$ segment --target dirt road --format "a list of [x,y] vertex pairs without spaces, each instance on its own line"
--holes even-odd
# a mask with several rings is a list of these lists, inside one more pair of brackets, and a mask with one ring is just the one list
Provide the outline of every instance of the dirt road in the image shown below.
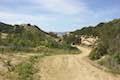
[[91,50],[91,49],[84,47],[79,47],[81,46],[77,47],[82,51],[82,53],[78,55],[60,55],[45,57],[42,61],[38,63],[38,66],[37,66],[40,71],[35,75],[39,75],[41,76],[37,79],[35,80],[120,80],[120,77],[119,76],[115,76],[111,74],[101,70],[93,66],[87,61],[85,57],[88,56]]

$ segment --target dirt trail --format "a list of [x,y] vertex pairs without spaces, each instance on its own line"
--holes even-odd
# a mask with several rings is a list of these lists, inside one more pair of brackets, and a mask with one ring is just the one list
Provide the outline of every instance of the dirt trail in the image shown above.
[[39,76],[41,77],[35,80],[120,80],[120,77],[112,75],[112,74],[105,72],[93,66],[87,61],[85,57],[88,56],[91,50],[91,49],[84,47],[79,47],[81,46],[77,47],[82,51],[82,53],[78,55],[59,55],[46,57],[40,62],[39,62],[37,67],[40,69],[39,73],[35,74],[37,75],[41,75]]

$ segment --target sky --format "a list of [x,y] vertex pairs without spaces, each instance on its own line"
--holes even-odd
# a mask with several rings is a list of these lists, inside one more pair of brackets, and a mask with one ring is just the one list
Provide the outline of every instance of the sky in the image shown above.
[[31,24],[39,26],[42,29],[46,31],[63,32],[67,31],[71,31],[82,28],[83,27],[93,25],[93,26],[96,25],[101,22],[105,22],[116,18],[120,18],[120,0],[0,0],[0,22],[2,22],[10,24],[18,24],[31,23]]

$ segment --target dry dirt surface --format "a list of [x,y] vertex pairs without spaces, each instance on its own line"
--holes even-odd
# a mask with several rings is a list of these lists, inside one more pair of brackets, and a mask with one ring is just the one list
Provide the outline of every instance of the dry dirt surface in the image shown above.
[[90,48],[83,47],[79,46],[78,48],[82,51],[82,53],[78,55],[61,55],[49,56],[42,59],[37,65],[37,67],[39,70],[37,74],[34,75],[39,76],[38,78],[36,77],[35,77],[36,79],[34,80],[120,80],[120,76],[116,76],[102,70],[92,65],[91,65],[89,61],[87,61],[85,57],[88,56],[91,50]]

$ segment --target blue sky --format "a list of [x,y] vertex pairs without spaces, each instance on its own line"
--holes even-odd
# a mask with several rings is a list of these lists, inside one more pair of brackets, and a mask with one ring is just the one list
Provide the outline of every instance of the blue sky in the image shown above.
[[0,0],[0,21],[3,22],[11,24],[18,24],[29,23],[37,25],[42,29],[46,31],[53,31],[58,32],[71,31],[82,28],[82,27],[91,25],[95,25],[99,23],[100,22],[108,21],[116,18],[120,18],[120,0]]

